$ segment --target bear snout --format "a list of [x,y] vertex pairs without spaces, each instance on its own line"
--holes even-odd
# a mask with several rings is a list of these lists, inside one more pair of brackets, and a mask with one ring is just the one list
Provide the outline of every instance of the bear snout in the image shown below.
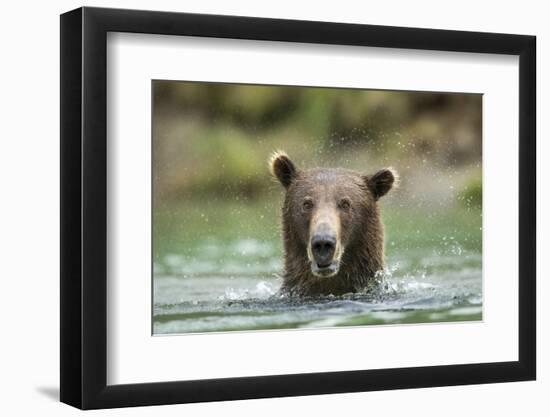
[[311,249],[314,259],[317,264],[318,268],[325,268],[330,266],[333,260],[336,248],[336,237],[329,234],[324,233],[314,235],[311,240]]

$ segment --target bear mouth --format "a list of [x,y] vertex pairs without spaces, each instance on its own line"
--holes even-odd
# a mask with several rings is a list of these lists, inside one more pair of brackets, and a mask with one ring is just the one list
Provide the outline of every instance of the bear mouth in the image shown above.
[[311,270],[313,275],[317,277],[324,278],[328,278],[333,276],[337,274],[339,269],[339,261],[335,260],[326,265],[319,265],[316,261],[311,262]]

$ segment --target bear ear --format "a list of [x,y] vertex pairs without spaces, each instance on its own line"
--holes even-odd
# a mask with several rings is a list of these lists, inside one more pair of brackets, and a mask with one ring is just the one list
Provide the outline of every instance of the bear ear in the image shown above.
[[397,183],[399,177],[396,171],[391,168],[387,168],[379,171],[373,175],[365,177],[367,184],[375,199],[376,200],[388,193],[391,188]]
[[296,176],[297,172],[296,168],[292,161],[289,158],[285,152],[279,151],[275,151],[271,156],[269,160],[269,167],[272,175],[277,178],[282,185],[286,188],[288,188],[293,180]]

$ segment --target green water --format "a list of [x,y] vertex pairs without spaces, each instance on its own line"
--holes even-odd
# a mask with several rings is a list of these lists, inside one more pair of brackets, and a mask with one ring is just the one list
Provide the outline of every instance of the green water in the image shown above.
[[482,302],[481,209],[439,207],[435,209],[384,207],[383,216],[386,229],[386,270],[379,278],[382,284],[363,293],[303,300],[289,299],[278,294],[282,259],[278,217],[279,205],[274,201],[199,200],[156,208],[154,215],[154,279],[153,330],[155,334],[165,334],[244,330],[304,328],[482,320]]

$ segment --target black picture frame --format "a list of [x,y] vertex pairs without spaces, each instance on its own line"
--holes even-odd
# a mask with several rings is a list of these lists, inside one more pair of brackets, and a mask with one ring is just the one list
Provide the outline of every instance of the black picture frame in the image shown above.
[[[96,8],[84,7],[61,15],[61,304],[60,394],[63,402],[82,409],[87,409],[291,396],[533,380],[536,376],[536,39],[532,36],[288,20]],[[519,361],[505,362],[298,374],[120,385],[107,385],[107,284],[107,182],[106,41],[108,32],[120,32],[328,44],[514,55],[519,56],[519,327]]]

